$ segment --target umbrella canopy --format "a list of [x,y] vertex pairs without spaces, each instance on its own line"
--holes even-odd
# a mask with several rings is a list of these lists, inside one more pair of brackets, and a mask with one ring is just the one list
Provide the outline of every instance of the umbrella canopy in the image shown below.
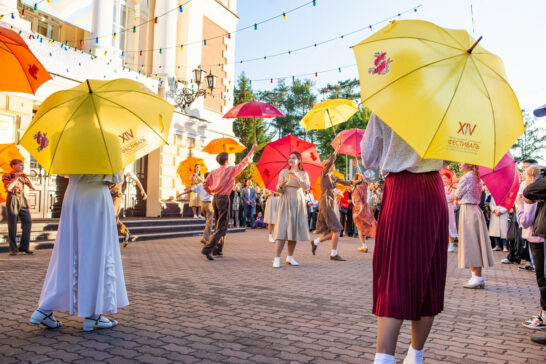
[[22,38],[16,32],[0,26],[0,91],[8,91],[30,93],[34,94],[39,87],[45,82],[51,79],[50,75],[30,50]]
[[269,104],[261,102],[256,101],[252,101],[237,105],[228,111],[223,117],[226,118],[267,118],[280,117],[284,116],[280,111],[273,106]]
[[363,137],[365,130],[354,128],[341,131],[337,136],[331,143],[331,145],[334,149],[338,149],[338,154],[344,154],[355,157],[361,157],[361,151],[360,144]]
[[502,60],[482,47],[464,30],[445,29],[429,22],[418,20],[404,20],[392,23],[353,47],[358,66],[361,89],[361,102],[375,113],[415,150],[423,158],[441,159],[494,167],[523,132],[524,128],[521,110],[517,99],[507,80]]
[[10,143],[6,144],[0,144],[0,172],[7,172],[11,171],[10,161],[14,159],[24,160],[24,158],[19,151],[15,143]]
[[519,180],[518,171],[514,159],[508,151],[505,155],[493,170],[485,167],[480,166],[479,170],[481,178],[488,188],[497,205],[507,208],[508,210],[513,207],[519,187]]
[[359,110],[355,103],[353,101],[345,99],[329,99],[314,105],[312,109],[304,116],[299,124],[307,130],[317,130],[326,129],[342,123],[346,121]]
[[0,203],[2,203],[6,201],[7,199],[7,192],[3,183],[0,183]]
[[20,142],[49,174],[114,174],[125,166],[149,153],[167,142],[174,107],[140,83],[125,78],[108,81],[89,80],[71,89],[57,92],[48,97],[41,105]]
[[441,174],[439,175],[445,175],[450,179],[451,179],[455,176],[455,172],[443,166],[442,167],[439,173]]
[[[315,199],[316,200],[320,200],[321,194],[322,194],[321,183],[321,178],[317,178],[316,182],[315,183],[312,188],[312,193]],[[333,170],[335,171],[332,171],[332,174],[340,178],[344,179],[345,177],[341,172],[337,171]],[[339,190],[344,191],[349,187],[344,185],[338,184],[336,184],[336,188],[341,189]]]
[[180,163],[177,169],[177,173],[181,178],[184,185],[189,186],[192,184],[190,179],[191,175],[195,172],[195,167],[197,164],[200,165],[200,173],[203,174],[207,173],[208,170],[203,159],[190,156]]
[[299,152],[302,157],[303,168],[309,175],[311,185],[312,187],[323,169],[316,147],[312,144],[307,142],[292,135],[289,135],[266,145],[257,165],[266,188],[275,191],[281,169],[289,168],[288,160],[289,156],[292,152]]
[[265,184],[260,174],[259,170],[255,165],[252,176],[252,180],[261,188],[265,188]]
[[226,152],[230,154],[233,154],[241,152],[247,148],[244,145],[232,138],[222,138],[218,138],[211,141],[201,150],[210,154],[218,154],[222,152]]

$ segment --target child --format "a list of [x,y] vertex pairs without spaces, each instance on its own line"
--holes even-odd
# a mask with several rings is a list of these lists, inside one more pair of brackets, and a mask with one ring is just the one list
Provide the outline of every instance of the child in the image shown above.
[[257,216],[255,221],[254,223],[254,227],[257,228],[264,228],[266,227],[266,223],[265,225],[263,217],[262,215],[262,212],[258,212],[258,216]]

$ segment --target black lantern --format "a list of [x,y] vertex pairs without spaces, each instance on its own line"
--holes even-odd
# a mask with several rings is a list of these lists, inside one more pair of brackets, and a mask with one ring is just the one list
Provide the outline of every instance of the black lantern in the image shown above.
[[216,76],[213,75],[209,69],[209,74],[206,76],[207,86],[211,93],[213,93],[212,92],[216,85]]
[[206,72],[202,70],[199,65],[196,69],[192,70],[193,76],[193,80],[197,86],[197,92],[192,89],[185,87],[181,89],[177,88],[175,80],[169,81],[170,89],[167,93],[167,97],[174,99],[177,107],[184,109],[187,107],[200,96],[206,96],[208,88],[211,94],[216,85],[216,78],[209,69],[209,73],[205,77],[207,85],[207,89],[202,89],[200,85],[203,80],[203,76]]
[[201,83],[203,74],[206,71],[203,71],[198,65],[198,68],[197,68],[192,71],[193,75],[193,79],[196,84],[198,85]]

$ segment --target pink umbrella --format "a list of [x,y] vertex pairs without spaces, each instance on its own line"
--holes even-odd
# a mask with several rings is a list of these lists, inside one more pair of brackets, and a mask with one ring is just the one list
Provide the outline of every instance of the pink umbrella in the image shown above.
[[362,139],[365,131],[357,128],[345,130],[341,131],[343,132],[338,133],[336,138],[332,141],[331,145],[334,149],[338,149],[338,153],[343,154],[349,155],[355,157],[361,156],[361,152],[360,145]]
[[223,117],[226,118],[254,118],[254,141],[256,141],[256,135],[255,118],[265,118],[282,117],[284,116],[281,112],[271,105],[266,103],[256,101],[252,101],[237,105],[228,111]]
[[493,170],[480,166],[479,170],[481,178],[488,188],[497,206],[502,206],[508,209],[513,207],[519,187],[519,180],[518,173],[514,159],[508,151]]
[[303,169],[308,173],[310,180],[310,185],[313,186],[320,174],[323,168],[315,145],[307,142],[292,135],[288,136],[267,144],[264,149],[259,161],[256,165],[267,189],[275,190],[281,170],[289,168],[288,160],[291,152],[299,152],[302,157],[302,161]]

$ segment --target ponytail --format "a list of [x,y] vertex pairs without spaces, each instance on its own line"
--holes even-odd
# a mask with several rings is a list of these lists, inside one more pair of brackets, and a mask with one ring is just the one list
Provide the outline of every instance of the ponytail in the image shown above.
[[478,180],[478,182],[481,178],[479,171],[479,169],[477,165],[472,165],[472,170],[474,174]]

